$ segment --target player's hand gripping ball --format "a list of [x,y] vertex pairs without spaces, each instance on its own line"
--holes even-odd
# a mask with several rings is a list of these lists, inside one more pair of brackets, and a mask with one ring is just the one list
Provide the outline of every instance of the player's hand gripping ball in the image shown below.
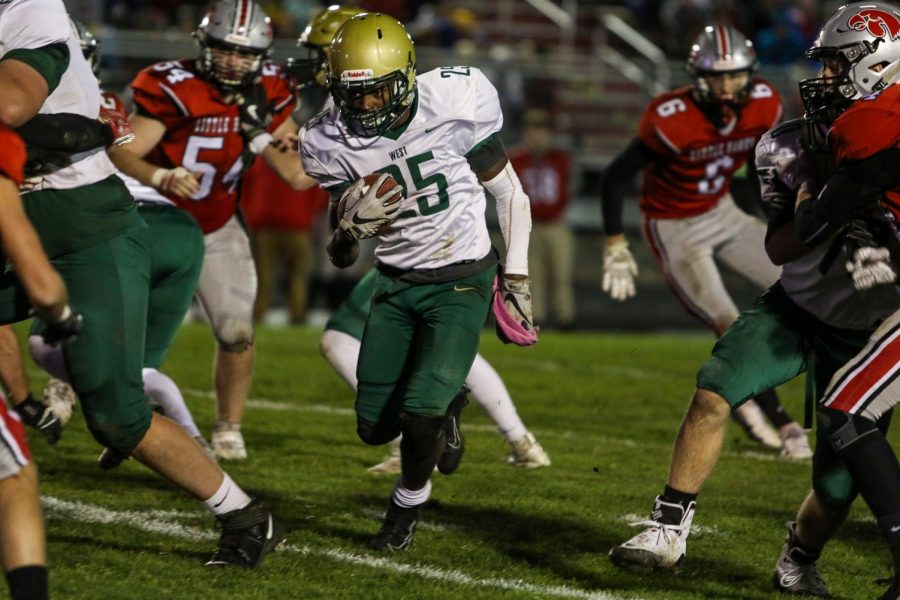
[[376,173],[364,177],[351,184],[341,197],[338,207],[339,228],[349,236],[357,240],[370,238],[380,234],[398,215],[403,195],[403,188],[387,173]]

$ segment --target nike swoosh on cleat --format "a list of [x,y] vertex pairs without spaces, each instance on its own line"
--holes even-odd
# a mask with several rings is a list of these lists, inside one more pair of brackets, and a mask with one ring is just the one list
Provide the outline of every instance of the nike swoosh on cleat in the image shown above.
[[896,526],[892,526],[890,529],[891,533],[895,533],[899,531],[900,531],[900,525]]
[[268,523],[267,528],[266,539],[269,540],[273,538],[274,532],[274,526],[272,516],[270,513],[268,516]]
[[801,579],[802,575],[798,574],[784,574],[780,576],[780,585],[784,588],[790,589],[792,587]]

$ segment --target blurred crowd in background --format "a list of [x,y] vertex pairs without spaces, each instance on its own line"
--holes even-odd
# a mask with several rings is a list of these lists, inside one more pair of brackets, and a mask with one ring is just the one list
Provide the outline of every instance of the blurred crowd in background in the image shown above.
[[[618,10],[625,14],[633,26],[675,58],[684,54],[692,38],[703,25],[712,22],[731,24],[747,34],[755,43],[763,64],[783,64],[794,62],[811,43],[823,21],[841,2],[822,0],[761,0],[754,2],[735,0],[623,0],[613,1],[579,0],[573,3],[580,12],[590,13],[600,9]],[[461,0],[349,0],[341,4],[357,6],[365,10],[386,12],[406,23],[418,44],[452,48],[460,43],[481,46],[493,43],[484,23],[480,22],[478,3]],[[206,0],[77,0],[71,3],[90,25],[102,24],[118,28],[180,31],[188,33],[194,30],[206,7]],[[313,14],[329,3],[312,0],[270,0],[261,2],[273,21],[276,37],[297,37]],[[567,3],[557,1],[564,9]]]

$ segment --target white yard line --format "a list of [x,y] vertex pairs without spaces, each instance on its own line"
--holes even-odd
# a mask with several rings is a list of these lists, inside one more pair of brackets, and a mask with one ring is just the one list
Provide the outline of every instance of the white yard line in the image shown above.
[[[281,550],[304,555],[324,557],[343,563],[396,573],[414,575],[422,578],[471,587],[500,589],[533,594],[539,597],[555,597],[597,600],[630,600],[626,597],[601,591],[591,591],[565,586],[532,584],[522,580],[491,577],[485,578],[468,575],[461,571],[444,569],[424,564],[408,564],[387,558],[354,553],[339,548],[315,547],[304,545],[285,544]],[[63,517],[83,522],[119,526],[123,525],[149,532],[189,540],[214,540],[218,536],[214,531],[197,527],[183,525],[170,518],[177,516],[193,516],[186,513],[163,511],[144,512],[117,510],[83,502],[66,500],[50,496],[43,496],[42,501],[49,518]]]

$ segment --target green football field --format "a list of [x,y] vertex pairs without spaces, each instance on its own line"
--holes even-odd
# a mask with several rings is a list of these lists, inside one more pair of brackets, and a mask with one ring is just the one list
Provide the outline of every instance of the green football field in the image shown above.
[[[771,589],[772,568],[784,538],[784,522],[791,519],[809,487],[810,462],[789,463],[746,439],[737,426],[731,426],[718,468],[700,496],[685,565],[676,573],[635,574],[618,570],[607,560],[608,549],[637,533],[628,523],[645,518],[665,479],[671,444],[692,391],[695,372],[708,355],[713,339],[707,335],[544,334],[538,346],[526,349],[502,345],[489,331],[483,336],[482,352],[503,376],[525,421],[553,459],[550,468],[524,471],[505,464],[506,444],[473,402],[462,415],[467,451],[459,472],[449,477],[435,475],[431,505],[423,511],[414,545],[406,553],[382,555],[366,549],[394,484],[394,476],[372,475],[365,468],[381,460],[385,449],[366,447],[356,438],[352,393],[318,354],[318,329],[260,329],[256,375],[244,424],[250,460],[224,466],[247,491],[265,496],[276,508],[288,530],[288,542],[256,571],[204,568],[218,538],[213,519],[204,508],[132,460],[107,473],[94,464],[100,449],[87,433],[78,411],[57,447],[48,447],[41,436],[29,435],[39,465],[48,529],[51,593],[59,599],[408,598],[555,598],[748,599],[781,597]],[[858,500],[846,525],[820,560],[821,573],[840,598],[876,598],[890,574],[889,556],[865,504]],[[184,326],[163,369],[180,384],[202,430],[208,435],[212,423],[211,368],[213,341],[202,324]],[[798,419],[802,419],[802,381],[783,387],[782,398]],[[44,377],[30,367],[35,393]]]

